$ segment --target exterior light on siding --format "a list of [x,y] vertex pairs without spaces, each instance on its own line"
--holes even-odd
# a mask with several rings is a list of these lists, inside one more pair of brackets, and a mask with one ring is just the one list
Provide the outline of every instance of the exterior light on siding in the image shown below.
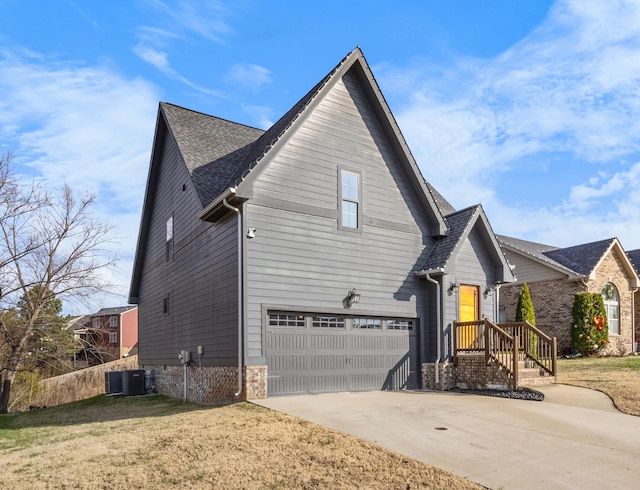
[[459,286],[457,283],[453,282],[451,282],[449,287],[448,290],[449,295],[450,295],[456,290],[460,287]]
[[247,235],[245,236],[250,239],[255,237],[256,232],[256,228],[249,227],[247,231]]
[[355,288],[348,292],[347,297],[348,306],[350,307],[360,302],[360,294],[356,292]]

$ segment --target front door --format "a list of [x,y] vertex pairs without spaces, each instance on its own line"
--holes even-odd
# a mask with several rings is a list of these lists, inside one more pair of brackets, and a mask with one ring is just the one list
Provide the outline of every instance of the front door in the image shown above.
[[[464,285],[460,285],[459,290],[459,322],[479,321],[479,286]],[[478,326],[464,326],[459,329],[458,347],[461,349],[477,348],[478,330]]]

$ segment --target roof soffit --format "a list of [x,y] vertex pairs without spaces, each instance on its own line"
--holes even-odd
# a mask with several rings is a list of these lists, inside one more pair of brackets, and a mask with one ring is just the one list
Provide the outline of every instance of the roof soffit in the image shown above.
[[156,192],[158,176],[158,168],[162,159],[163,149],[162,143],[168,130],[166,120],[159,105],[149,167],[147,178],[139,231],[133,265],[131,282],[129,292],[128,303],[137,304],[138,300],[138,290],[144,261],[146,254],[146,246],[150,224],[152,203]]

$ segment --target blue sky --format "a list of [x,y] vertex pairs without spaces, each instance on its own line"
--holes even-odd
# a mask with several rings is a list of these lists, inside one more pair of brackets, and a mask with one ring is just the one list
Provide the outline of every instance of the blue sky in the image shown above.
[[99,196],[96,213],[115,226],[121,242],[114,250],[122,257],[118,267],[107,272],[120,287],[117,295],[100,299],[98,306],[125,305],[139,223],[158,102],[164,101],[266,130],[357,45],[361,47],[424,175],[457,208],[482,202],[495,232],[558,246],[568,246],[617,236],[627,250],[640,248],[640,1],[619,0],[463,0],[401,1],[351,0],[314,2],[282,1],[133,0],[128,2],[40,0],[0,0],[0,152],[13,151],[18,170],[54,188],[67,181],[76,190],[90,190]]

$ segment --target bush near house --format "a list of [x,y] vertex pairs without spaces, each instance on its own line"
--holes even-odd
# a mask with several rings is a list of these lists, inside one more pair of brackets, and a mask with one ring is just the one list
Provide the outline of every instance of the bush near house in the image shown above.
[[[534,327],[536,323],[534,307],[528,286],[524,283],[520,291],[516,308],[516,322],[521,322],[526,321]],[[530,352],[537,358],[538,357],[537,352],[538,337],[536,333],[530,331],[529,336],[529,342],[531,346]]]
[[572,348],[583,356],[589,356],[597,354],[608,345],[608,324],[602,296],[598,293],[581,292],[575,294],[572,310],[573,323],[571,329],[571,336]]

